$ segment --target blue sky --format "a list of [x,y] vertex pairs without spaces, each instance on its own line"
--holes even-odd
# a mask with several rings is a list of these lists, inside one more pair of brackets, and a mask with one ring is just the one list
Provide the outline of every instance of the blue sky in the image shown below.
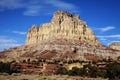
[[107,45],[110,43],[114,41],[120,41],[120,27],[119,29],[120,23],[120,0],[0,0],[0,50],[5,49],[3,48],[8,48],[21,45],[25,43],[26,35],[26,33],[30,27],[34,24],[36,24],[39,28],[40,24],[48,22],[51,20],[52,16],[53,13],[58,10],[64,10],[72,13],[79,14],[80,14],[81,19],[87,22],[88,27],[92,28],[92,29],[101,43],[105,44],[103,45]]

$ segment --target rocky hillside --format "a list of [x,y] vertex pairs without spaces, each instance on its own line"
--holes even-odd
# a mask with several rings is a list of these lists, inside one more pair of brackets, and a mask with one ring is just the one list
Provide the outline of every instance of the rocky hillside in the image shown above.
[[110,44],[109,47],[116,50],[120,50],[120,42],[114,42]]
[[36,59],[55,60],[95,60],[100,60],[104,58],[108,59],[109,57],[115,59],[116,59],[116,57],[120,56],[120,52],[119,50],[115,50],[105,46],[100,43],[99,42],[96,37],[95,35],[90,28],[88,28],[86,23],[85,22],[81,20],[79,15],[73,14],[63,11],[58,11],[56,12],[55,12],[51,21],[51,22],[43,24],[38,28],[36,25],[33,25],[31,29],[28,31],[25,45],[13,48],[0,52],[0,59],[4,61],[15,60],[21,61],[27,58]]

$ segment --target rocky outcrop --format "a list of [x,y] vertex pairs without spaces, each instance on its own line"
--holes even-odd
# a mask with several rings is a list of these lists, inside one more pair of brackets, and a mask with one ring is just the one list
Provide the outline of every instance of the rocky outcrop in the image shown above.
[[99,43],[96,37],[90,28],[88,28],[86,23],[80,19],[80,16],[75,14],[71,14],[67,12],[62,11],[59,11],[55,12],[52,19],[50,23],[46,23],[41,25],[39,28],[35,25],[33,25],[31,29],[30,28],[27,34],[26,45],[35,44],[41,43],[54,40],[60,39],[64,40],[62,39],[67,40],[73,42],[76,40],[87,43],[91,45],[98,45]]
[[120,50],[120,42],[114,42],[110,44],[109,47],[116,50]]

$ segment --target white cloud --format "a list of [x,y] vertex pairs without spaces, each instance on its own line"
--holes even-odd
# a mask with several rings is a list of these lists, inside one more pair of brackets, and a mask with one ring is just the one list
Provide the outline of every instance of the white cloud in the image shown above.
[[4,49],[9,49],[7,48],[15,47],[20,45],[22,44],[19,44],[16,40],[9,38],[5,36],[0,36],[0,51]]
[[103,32],[104,32],[115,29],[115,27],[113,26],[109,26],[101,28],[97,28],[94,30],[99,30]]
[[12,31],[12,32],[17,34],[24,35],[26,34],[26,32],[16,31]]
[[27,10],[23,12],[24,15],[31,16],[35,16],[39,15],[39,14],[41,7],[42,6],[35,5],[33,6],[29,6],[25,9]]
[[118,38],[119,39],[120,38],[120,34],[115,34],[117,35],[113,35],[101,36],[96,36],[99,38]]
[[15,9],[24,7],[25,5],[22,1],[24,0],[0,0],[0,9],[2,10],[11,9]]
[[99,40],[105,44],[107,44],[107,45],[112,42],[117,42],[115,41],[120,42],[119,39],[120,41],[120,34],[115,34],[117,35],[113,35],[101,36],[97,36]]
[[108,39],[101,37],[103,38],[100,38],[101,41],[106,41]]
[[57,9],[68,10],[75,11],[77,7],[74,5],[70,3],[68,3],[62,0],[0,0],[0,11],[9,10],[13,9],[11,10],[18,9],[23,9],[24,11],[23,10],[23,15],[32,16],[36,16],[41,14],[39,13],[46,13],[51,12]]
[[8,39],[0,38],[0,43],[16,43],[17,41],[12,39]]
[[115,42],[120,42],[120,34],[115,34],[117,35],[111,35],[101,36],[97,36],[100,41],[101,42],[107,45],[110,43]]
[[70,3],[65,2],[60,0],[44,0],[45,5],[46,4],[49,4],[55,7],[57,7],[63,9],[75,9],[76,7],[76,6]]
[[111,41],[110,43],[116,42],[120,42],[120,41]]
[[11,48],[16,47],[21,45],[22,44],[12,43],[3,43],[5,44],[0,44],[0,51],[2,51],[2,50]]

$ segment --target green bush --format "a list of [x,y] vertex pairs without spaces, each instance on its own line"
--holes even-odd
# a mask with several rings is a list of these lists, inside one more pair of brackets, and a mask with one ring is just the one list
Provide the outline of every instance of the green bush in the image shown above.
[[82,68],[73,67],[72,70],[71,70],[67,73],[71,76],[86,76],[93,77],[97,77],[97,68],[95,66],[91,66],[89,63],[88,65],[86,65]]
[[87,76],[87,72],[85,68],[80,68],[79,71],[79,75],[82,76]]
[[107,78],[107,76],[105,75],[107,75],[106,72],[107,71],[97,71],[97,75],[98,77]]
[[8,62],[6,63],[0,62],[0,72],[2,73],[6,72],[5,73],[11,74],[10,65],[12,63]]
[[10,65],[11,67],[11,62],[5,62],[7,63],[0,62],[0,73],[7,73],[11,75],[12,73],[17,72],[12,70],[11,71]]
[[106,66],[107,77],[111,80],[119,80],[120,78],[120,64],[115,62],[111,63]]
[[73,67],[72,70],[71,70],[67,73],[71,76],[76,76],[80,74],[80,69],[76,67]]

